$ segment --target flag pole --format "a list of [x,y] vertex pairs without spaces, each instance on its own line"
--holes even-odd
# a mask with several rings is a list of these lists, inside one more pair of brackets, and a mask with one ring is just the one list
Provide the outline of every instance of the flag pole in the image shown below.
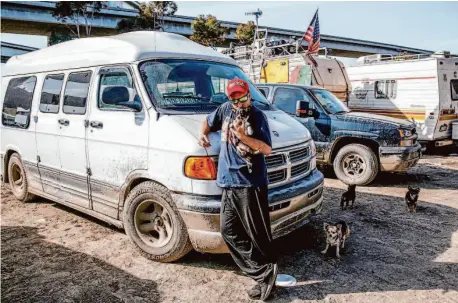
[[[302,46],[302,42],[304,39],[305,33],[307,32],[308,28],[308,26],[306,32],[304,32],[304,33],[299,41],[299,46],[305,51],[303,47]],[[312,18],[313,21],[314,16],[318,13],[319,7],[317,7],[316,11]]]

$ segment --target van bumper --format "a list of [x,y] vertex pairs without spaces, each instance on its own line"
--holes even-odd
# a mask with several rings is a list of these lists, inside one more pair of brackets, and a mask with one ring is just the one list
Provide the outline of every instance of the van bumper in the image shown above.
[[380,147],[380,165],[382,171],[405,171],[412,167],[416,165],[420,158],[422,153],[422,149],[421,145],[417,141],[417,144],[411,147]]
[[[269,189],[269,207],[270,211],[271,227],[273,238],[277,238],[287,234],[307,223],[309,216],[320,212],[322,208],[322,204],[323,182],[324,178],[322,173],[315,169],[307,176],[295,182],[279,187]],[[190,240],[195,250],[202,252],[215,253],[227,253],[228,249],[222,238],[220,231],[220,212],[221,196],[208,196],[192,195],[180,193],[172,193],[173,198],[187,227]]]

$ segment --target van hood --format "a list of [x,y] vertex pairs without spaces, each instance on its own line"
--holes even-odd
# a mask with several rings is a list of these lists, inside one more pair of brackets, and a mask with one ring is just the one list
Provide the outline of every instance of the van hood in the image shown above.
[[402,126],[403,127],[414,127],[414,123],[408,120],[394,118],[386,116],[374,114],[359,112],[353,112],[353,111],[348,113],[336,116],[340,119],[351,119],[364,120],[368,122],[388,123],[394,125],[398,127]]
[[[276,110],[274,111],[263,111],[268,120],[272,141],[272,148],[275,149],[302,143],[311,139],[310,132],[300,123],[282,111]],[[204,119],[206,119],[207,115],[198,114],[200,115],[177,115],[171,116],[171,119],[182,126],[198,140],[201,124]],[[206,149],[210,155],[219,153],[220,141],[220,132],[210,134],[209,138],[212,146]]]

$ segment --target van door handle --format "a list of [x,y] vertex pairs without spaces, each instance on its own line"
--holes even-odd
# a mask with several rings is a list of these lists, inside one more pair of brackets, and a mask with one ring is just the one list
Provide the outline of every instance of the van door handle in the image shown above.
[[59,124],[67,126],[69,125],[69,120],[67,119],[60,119],[58,120]]
[[99,121],[91,121],[90,124],[91,127],[95,128],[99,128],[99,129],[103,128],[103,123]]

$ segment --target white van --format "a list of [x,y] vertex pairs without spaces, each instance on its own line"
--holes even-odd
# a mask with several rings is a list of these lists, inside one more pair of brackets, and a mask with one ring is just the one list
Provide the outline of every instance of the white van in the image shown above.
[[[206,149],[198,145],[198,132],[202,120],[220,104],[226,101],[225,86],[229,80],[238,77],[250,81],[233,59],[174,34],[155,32],[134,32],[116,36],[81,39],[63,43],[27,54],[11,58],[5,66],[2,88],[1,169],[3,181],[10,183],[13,194],[20,200],[26,201],[37,195],[68,206],[124,229],[134,244],[146,257],[165,262],[176,260],[186,254],[192,247],[198,251],[218,253],[226,252],[227,248],[221,238],[219,218],[221,191],[215,181],[220,142],[219,133],[210,135],[212,146]],[[307,129],[283,112],[273,108],[256,88],[250,83],[254,105],[263,110],[268,118],[273,140],[273,153],[266,158],[269,178],[269,200],[272,229],[275,238],[283,235],[307,222],[308,215],[319,212],[322,204],[323,175],[316,169],[315,146]]]
[[430,55],[406,55],[396,56],[379,54],[361,57],[355,66],[347,67],[347,71],[353,88],[348,105],[352,110],[371,113],[409,120],[415,122],[419,141],[430,146],[442,146],[452,144],[452,122],[458,119],[458,58],[451,57],[447,51]]

